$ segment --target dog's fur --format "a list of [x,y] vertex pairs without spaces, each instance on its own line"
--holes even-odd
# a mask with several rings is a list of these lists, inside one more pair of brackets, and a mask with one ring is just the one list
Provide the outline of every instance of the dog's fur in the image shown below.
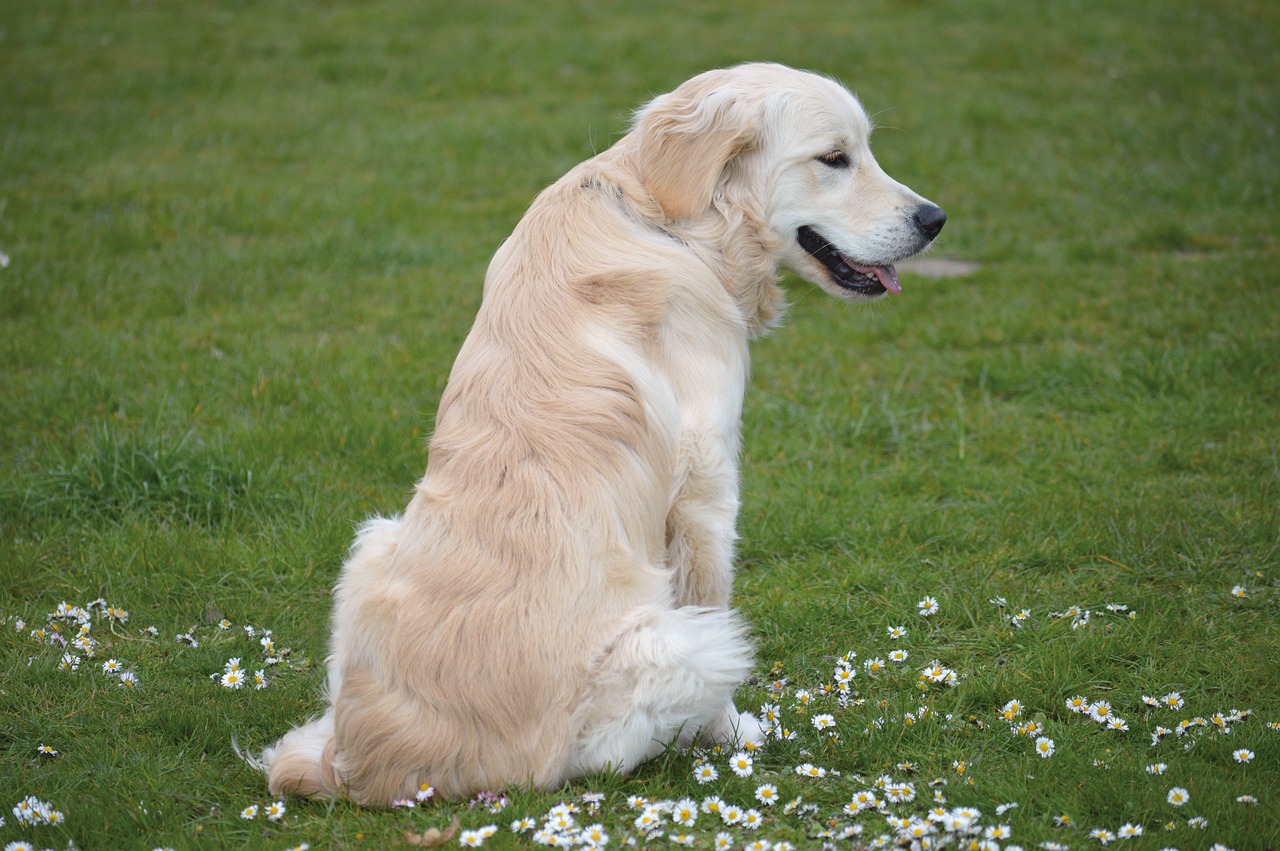
[[[370,520],[360,531],[336,587],[326,715],[291,731],[261,756],[273,793],[347,797],[366,805],[387,805],[428,783],[448,799],[517,783],[552,789],[572,777],[606,768],[626,772],[678,739],[762,739],[760,723],[733,707],[731,693],[750,671],[751,651],[744,623],[729,609],[738,497],[739,427],[750,341],[780,318],[784,301],[775,281],[782,266],[846,300],[874,296],[876,279],[897,291],[890,263],[924,249],[938,228],[921,228],[921,211],[942,212],[880,171],[868,148],[869,122],[853,95],[829,79],[776,65],[753,64],[699,75],[638,111],[631,132],[603,153],[575,168],[539,196],[490,264],[478,317],[456,360],[439,409],[426,472],[402,517]],[[862,265],[862,287],[849,288],[796,239],[803,225],[820,232],[850,266]]]

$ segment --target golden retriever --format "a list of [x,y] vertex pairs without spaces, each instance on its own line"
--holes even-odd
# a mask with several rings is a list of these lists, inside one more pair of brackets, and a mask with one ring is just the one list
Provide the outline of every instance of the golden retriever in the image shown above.
[[763,739],[761,723],[735,709],[731,696],[753,664],[746,624],[729,608],[736,532],[740,415],[748,369],[748,342],[781,318],[780,268],[792,270],[842,300],[873,299],[901,289],[892,264],[926,248],[946,221],[942,210],[884,174],[869,151],[870,121],[852,94],[831,79],[773,64],[749,64],[701,74],[639,110],[628,135],[542,192],[490,263],[478,316],[455,362],[439,408],[426,471],[402,516],[369,520],[361,529],[336,586],[325,715],[289,732],[257,761],[275,794],[344,796],[365,805],[387,805],[430,784],[447,799],[524,783],[551,789],[578,775],[605,770],[626,772],[677,741]]

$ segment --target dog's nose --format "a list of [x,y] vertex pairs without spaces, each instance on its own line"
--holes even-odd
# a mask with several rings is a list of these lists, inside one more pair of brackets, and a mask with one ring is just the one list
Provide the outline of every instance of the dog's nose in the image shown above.
[[939,207],[932,204],[922,204],[914,212],[913,219],[920,232],[930,240],[934,239],[942,229],[946,221],[946,213]]

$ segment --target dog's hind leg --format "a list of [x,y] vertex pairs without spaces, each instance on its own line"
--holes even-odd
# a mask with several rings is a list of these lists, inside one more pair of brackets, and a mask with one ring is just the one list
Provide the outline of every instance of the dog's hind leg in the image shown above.
[[731,611],[692,607],[651,611],[618,637],[592,671],[587,693],[577,713],[578,734],[572,758],[572,773],[578,774],[607,769],[624,772],[655,756],[676,739],[686,740],[722,714],[735,688],[748,674],[753,660],[744,625]]

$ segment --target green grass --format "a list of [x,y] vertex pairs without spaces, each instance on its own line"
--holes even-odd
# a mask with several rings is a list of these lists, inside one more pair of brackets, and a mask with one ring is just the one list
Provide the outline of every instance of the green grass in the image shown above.
[[[880,814],[844,815],[851,795],[884,774],[915,783],[916,800],[890,810],[923,814],[940,777],[949,807],[974,806],[1026,849],[1047,841],[1090,848],[1090,829],[1144,826],[1123,848],[1280,847],[1280,604],[1280,262],[1275,54],[1280,53],[1280,10],[1261,2],[937,2],[539,4],[47,2],[0,2],[0,284],[0,815],[0,839],[57,848],[384,847],[460,816],[462,829],[501,825],[489,847],[526,847],[507,825],[594,790],[613,846],[636,832],[626,798],[719,797],[748,807],[760,782],[779,787],[759,833],[730,829],[739,844],[759,838],[817,848],[822,831],[860,824],[866,842],[889,829]],[[693,755],[672,751],[628,777],[592,777],[552,795],[512,789],[503,814],[449,804],[386,813],[292,800],[282,822],[240,819],[242,808],[269,803],[262,780],[233,756],[231,738],[258,749],[318,709],[330,586],[361,517],[399,510],[425,464],[424,441],[451,362],[477,308],[485,262],[538,190],[622,133],[629,109],[701,70],[748,59],[774,59],[841,77],[877,117],[876,153],[887,170],[949,211],[936,254],[980,263],[978,273],[947,281],[904,276],[905,295],[870,309],[847,310],[793,279],[789,324],[757,345],[747,402],[738,602],[758,636],[759,682],[742,687],[742,705],[776,702],[797,739],[769,744],[743,779],[716,753],[717,782],[698,785]],[[48,644],[55,606],[101,599],[130,612],[124,624],[93,615],[97,653],[73,672],[58,669],[65,648]],[[859,704],[843,707],[819,690],[847,652],[857,651]],[[1233,710],[1253,710],[1225,734],[1201,727],[1151,745],[1154,727]],[[1057,743],[1047,760],[998,716],[1011,698]],[[232,656],[269,671],[269,688],[229,691],[213,680]],[[1131,729],[1116,733],[1065,709],[1071,695],[1109,700]],[[23,827],[7,810],[30,794],[65,813],[64,825]],[[270,629],[285,657],[271,668],[244,625]],[[934,659],[957,672],[957,685],[920,684],[919,670]],[[898,647],[911,655],[875,678],[859,666]],[[131,689],[100,670],[111,657],[139,676]],[[1178,711],[1142,705],[1175,690],[1186,700]],[[1093,612],[1087,627],[1053,615],[1076,605]],[[806,761],[841,775],[802,779],[793,769]],[[811,726],[819,713],[834,715],[838,741]],[[800,795],[817,810],[783,814],[782,804]],[[711,848],[712,815],[689,830]],[[941,603],[929,620],[914,611],[927,594]],[[1165,801],[1174,785],[1192,794],[1181,809]],[[811,707],[794,708],[797,687],[817,694]],[[1032,616],[1016,629],[1006,615],[1026,607]]]

